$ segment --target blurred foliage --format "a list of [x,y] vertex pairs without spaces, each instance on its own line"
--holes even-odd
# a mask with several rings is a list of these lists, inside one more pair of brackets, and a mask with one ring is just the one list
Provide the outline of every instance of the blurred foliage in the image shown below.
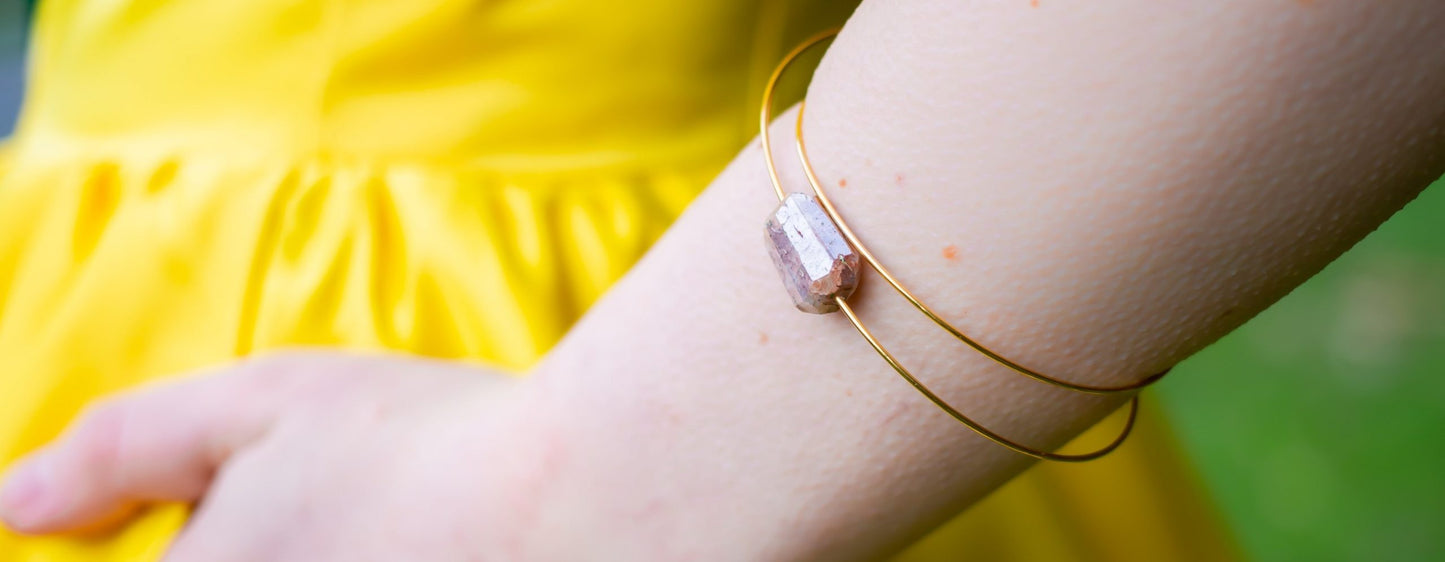
[[[1260,560],[1445,560],[1445,450],[1435,444],[1445,433],[1445,217],[1445,187],[1440,182],[1341,259],[1260,316],[1184,364],[1155,391],[1163,400],[1181,439],[1248,554]],[[0,135],[8,133],[21,92],[23,4],[0,0]]]
[[28,2],[23,4],[14,0],[0,0],[0,138],[8,136],[14,124],[15,114],[20,101],[23,69],[23,54],[26,28],[25,17],[29,10]]
[[1258,560],[1445,560],[1445,430],[1445,181],[1435,185],[1335,263],[1240,329],[1180,366],[1157,390],[1181,439],[1247,553]]

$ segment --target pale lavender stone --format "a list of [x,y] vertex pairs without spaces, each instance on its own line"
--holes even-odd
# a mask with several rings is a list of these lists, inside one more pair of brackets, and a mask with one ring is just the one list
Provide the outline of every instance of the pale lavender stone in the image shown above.
[[819,314],[834,312],[839,310],[834,298],[848,298],[858,285],[859,257],[848,244],[832,220],[813,197],[805,194],[794,193],[787,196],[766,223],[766,238],[770,254],[795,305],[804,312]]

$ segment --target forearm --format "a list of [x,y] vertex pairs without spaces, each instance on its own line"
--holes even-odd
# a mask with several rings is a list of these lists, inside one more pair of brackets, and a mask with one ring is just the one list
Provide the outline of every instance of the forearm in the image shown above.
[[[867,3],[847,26],[811,85],[807,129],[813,160],[845,217],[888,265],[951,322],[1024,365],[1077,382],[1120,385],[1173,365],[1263,309],[1373,229],[1441,172],[1445,53],[1433,32],[1444,21],[1438,4],[1208,2],[1169,6],[1141,0],[1076,5],[926,2]],[[518,470],[546,469],[545,483],[526,490],[538,511],[525,527],[540,544],[559,529],[606,528],[626,557],[771,559],[868,557],[898,546],[1022,470],[1027,460],[966,431],[899,379],[839,315],[815,316],[795,311],[763,249],[762,222],[776,205],[757,146],[750,146],[635,269],[604,298],[527,383],[538,401],[530,416],[544,461],[520,464]],[[850,302],[903,361],[955,406],[1003,434],[1040,447],[1056,446],[1114,408],[1123,399],[1082,396],[1023,379],[951,340],[873,277]],[[791,152],[791,113],[773,130],[787,186],[807,191]]]

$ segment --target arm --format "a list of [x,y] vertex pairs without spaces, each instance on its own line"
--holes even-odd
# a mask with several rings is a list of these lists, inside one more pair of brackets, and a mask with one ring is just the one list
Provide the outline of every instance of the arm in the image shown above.
[[[775,205],[757,148],[751,146],[528,379],[514,384],[479,376],[476,369],[418,361],[349,357],[278,357],[110,401],[10,476],[0,507],[12,527],[47,533],[101,521],[138,500],[205,501],[171,553],[174,559],[458,558],[479,552],[498,559],[859,559],[893,550],[1019,472],[1027,460],[968,433],[898,379],[840,317],[795,312],[761,246],[763,220]],[[1172,365],[1249,318],[1337,256],[1413,197],[1445,168],[1445,46],[1435,36],[1445,11],[1437,2],[1204,2],[972,3],[879,1],[864,4],[831,50],[811,86],[807,128],[814,161],[851,224],[918,294],[964,330],[1028,366],[1082,383],[1122,384]],[[951,340],[873,279],[867,279],[855,307],[905,362],[953,404],[1005,435],[1039,446],[1058,445],[1120,404],[1118,399],[1074,395],[1010,374]],[[805,189],[789,154],[779,154],[789,186]],[[788,146],[789,115],[776,128],[779,148]]]
[[[1445,45],[1433,37],[1445,11],[1424,1],[1390,8],[1351,2],[1045,3],[1036,10],[1023,3],[867,2],[848,24],[811,84],[806,129],[813,159],[843,213],[886,263],[950,321],[1012,358],[1054,375],[1097,384],[1123,384],[1173,365],[1253,316],[1343,252],[1440,175],[1445,154]],[[558,485],[543,492],[557,512],[609,523],[611,536],[640,537],[639,553],[726,552],[736,559],[865,557],[899,547],[1025,468],[1027,460],[975,436],[933,407],[889,370],[840,316],[817,317],[794,311],[761,247],[761,223],[775,205],[756,145],[745,151],[637,268],[605,298],[544,364],[538,380],[550,430],[567,451]],[[860,313],[914,371],[959,408],[1006,435],[1039,445],[1058,445],[1118,405],[1118,399],[1080,396],[1026,380],[992,364],[936,329],[874,277],[855,301]],[[774,128],[778,156],[792,190],[807,190],[790,150],[791,113]],[[554,528],[539,525],[539,542]]]

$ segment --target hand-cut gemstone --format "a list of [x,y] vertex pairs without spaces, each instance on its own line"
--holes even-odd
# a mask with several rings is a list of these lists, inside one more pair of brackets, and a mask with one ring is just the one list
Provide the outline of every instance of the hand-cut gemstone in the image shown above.
[[787,196],[766,223],[766,236],[770,254],[795,305],[802,311],[817,314],[830,313],[839,310],[834,298],[848,298],[858,285],[859,257],[847,243],[836,225],[812,196],[800,193],[794,193]]

